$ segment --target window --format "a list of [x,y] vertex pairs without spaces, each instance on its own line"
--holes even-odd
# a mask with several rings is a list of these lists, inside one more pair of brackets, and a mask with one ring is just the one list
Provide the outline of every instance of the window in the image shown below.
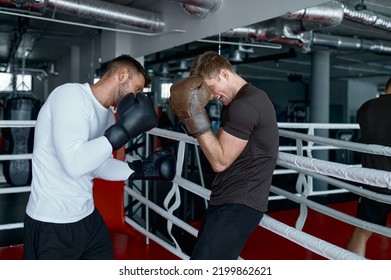
[[[20,74],[16,75],[16,90],[19,91],[32,91],[32,76],[30,75],[23,75]],[[8,73],[0,73],[0,92],[11,92],[13,91],[12,82],[12,74]]]
[[162,83],[161,86],[161,98],[164,99],[168,99],[170,96],[170,88],[173,83]]
[[17,82],[16,80],[17,91],[32,91],[32,76],[30,75],[17,75]]

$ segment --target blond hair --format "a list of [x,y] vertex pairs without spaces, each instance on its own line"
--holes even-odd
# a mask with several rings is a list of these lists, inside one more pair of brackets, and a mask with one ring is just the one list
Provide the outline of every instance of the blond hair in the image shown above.
[[203,54],[198,56],[193,62],[190,71],[191,75],[198,75],[204,78],[210,78],[219,79],[220,70],[225,69],[234,73],[235,73],[235,70],[229,61],[223,56],[213,51],[208,51]]

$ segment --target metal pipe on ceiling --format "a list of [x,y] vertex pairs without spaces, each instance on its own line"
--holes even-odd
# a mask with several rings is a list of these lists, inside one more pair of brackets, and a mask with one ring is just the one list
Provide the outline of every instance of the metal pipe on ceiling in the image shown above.
[[38,12],[42,14],[49,10],[49,11],[67,14],[91,20],[95,20],[107,23],[131,27],[145,32],[154,33],[162,32],[166,24],[161,20],[162,16],[156,13],[133,8],[108,2],[96,0],[87,0],[83,1],[73,0],[25,0],[21,1],[15,0],[0,0],[0,9],[4,8],[8,10],[16,11],[26,13],[36,13]]
[[222,36],[238,38],[250,38],[261,41],[299,46],[305,51],[310,51],[311,45],[318,45],[343,49],[341,48],[365,51],[376,53],[389,54],[391,50],[390,44],[379,40],[375,41],[339,36],[334,36],[312,32],[314,31],[337,26],[345,19],[354,21],[369,26],[384,29],[382,30],[391,31],[391,20],[387,18],[368,11],[357,11],[337,1],[332,1],[321,5],[315,6],[284,15],[280,17],[266,21],[254,26],[234,29],[227,32],[222,33]]
[[[96,0],[87,0],[83,1],[73,0],[0,0],[0,9],[10,10],[14,12],[37,14],[43,15],[45,12],[50,11],[54,13],[62,13],[70,15],[111,24],[126,26],[145,32],[152,33],[159,33],[164,30],[165,24],[162,20],[162,16],[156,13],[133,8],[104,1]],[[221,0],[173,0],[181,3],[186,12],[204,18],[211,12],[217,11],[221,3]]]
[[[376,28],[388,31],[391,31],[391,19],[387,17],[368,10],[357,10],[351,6],[342,4],[338,1],[331,1],[327,3],[283,15],[281,18],[293,20],[297,23],[298,21],[302,26],[302,31],[309,31],[319,29],[326,27],[331,27],[339,25],[344,20],[352,21]],[[295,34],[295,29],[290,25],[290,30]],[[300,29],[298,29],[298,33],[300,33]]]
[[349,6],[343,5],[344,17],[346,19],[373,27],[381,29],[388,31],[391,31],[391,20],[388,18],[382,15],[380,15],[371,11],[365,10],[356,11],[354,8]]
[[332,1],[327,3],[293,12],[287,13],[279,18],[286,20],[283,24],[284,24],[284,28],[285,34],[289,34],[296,35],[308,31],[318,30],[323,28],[334,27],[340,25],[343,20],[343,10],[340,3],[336,1]]
[[312,35],[311,41],[314,45],[331,47],[341,49],[347,49],[363,51],[369,52],[387,54],[385,53],[391,54],[391,44],[386,44],[385,42],[378,40],[373,41],[371,40],[367,40],[356,38],[352,38],[336,36],[317,33]]
[[73,0],[46,0],[48,8],[56,11],[57,12],[61,12],[72,15],[76,15],[83,18],[92,19],[107,23],[118,24],[126,26],[130,26],[137,29],[152,33],[157,32],[161,32],[164,28],[164,22],[160,20],[162,16],[156,13],[132,8],[125,6],[97,0],[87,0],[83,1]]
[[14,10],[16,9],[20,11],[33,12],[38,13],[42,13],[45,8],[46,5],[44,0],[35,0],[37,1],[29,0],[0,0],[0,9]]
[[[343,19],[343,13],[342,9],[338,9],[340,3],[334,1],[324,4],[304,9],[281,16],[261,23],[254,26],[242,28],[233,29],[227,32],[222,33],[223,36],[234,37],[248,37],[253,38],[259,41],[264,41],[273,42],[277,41],[280,43],[286,42],[291,44],[293,40],[300,41],[302,33],[317,30],[328,27],[334,27],[339,25]],[[301,44],[295,43],[296,46]]]

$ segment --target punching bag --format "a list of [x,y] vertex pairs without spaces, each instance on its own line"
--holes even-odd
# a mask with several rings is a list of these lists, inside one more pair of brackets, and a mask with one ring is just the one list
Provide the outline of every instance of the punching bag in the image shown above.
[[[3,135],[4,139],[3,152],[5,154],[23,154],[32,153],[33,147],[34,128],[30,127],[13,127],[11,128],[3,128]],[[39,100],[31,96],[15,96],[6,100],[4,111],[4,120],[36,120],[39,109]],[[31,183],[31,160],[29,159],[15,160],[3,161],[3,174],[8,184],[15,185],[27,185]]]

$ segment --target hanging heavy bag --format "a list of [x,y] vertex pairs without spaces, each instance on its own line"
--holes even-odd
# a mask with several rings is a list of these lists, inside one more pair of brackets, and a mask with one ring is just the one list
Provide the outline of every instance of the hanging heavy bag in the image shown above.
[[[3,154],[25,154],[32,153],[33,147],[34,128],[28,127],[13,127],[11,128],[3,128],[4,143]],[[38,100],[31,96],[17,96],[7,99],[6,102],[4,112],[4,120],[36,120],[39,109],[39,100]],[[30,159],[24,159],[20,160],[11,160],[3,161],[3,174],[8,184],[20,186],[21,185],[29,185],[31,182],[31,175],[32,171]]]

